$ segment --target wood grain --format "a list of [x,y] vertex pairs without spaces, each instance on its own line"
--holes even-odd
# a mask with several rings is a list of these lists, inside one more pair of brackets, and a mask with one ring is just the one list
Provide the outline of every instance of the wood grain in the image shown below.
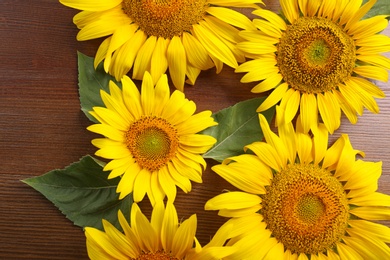
[[[59,212],[57,208],[40,194],[20,181],[25,178],[37,176],[56,168],[63,168],[86,154],[92,154],[96,151],[89,141],[96,136],[85,129],[90,123],[80,110],[77,86],[77,50],[93,57],[101,41],[76,42],[77,29],[72,22],[72,18],[78,11],[62,6],[57,0],[1,0],[0,5],[0,53],[1,57],[0,70],[0,214],[0,259],[86,259],[85,238],[81,228],[75,226]],[[379,191],[390,194],[390,141],[389,137],[390,101],[386,98],[377,101],[381,110],[380,114],[375,114],[365,111],[356,125],[351,125],[344,116],[341,127],[331,138],[333,142],[342,133],[349,133],[354,148],[366,151],[366,161],[383,161],[383,175],[379,182]],[[218,75],[212,70],[202,72],[195,87],[186,87],[186,97],[195,101],[199,111],[207,109],[215,111],[255,96],[249,92],[253,84],[240,84],[241,74],[235,74],[232,69],[225,66],[224,70]],[[210,170],[214,162],[208,160],[208,167],[204,175],[203,184],[193,184],[193,191],[187,195],[179,190],[176,203],[180,219],[185,219],[196,212],[198,219],[197,237],[204,245],[226,219],[217,216],[215,212],[202,210],[206,201],[224,190],[234,188]],[[268,9],[278,10],[277,1],[265,1]],[[387,95],[390,95],[390,83],[378,83]],[[150,215],[150,207],[146,201],[140,204],[145,213]],[[384,33],[390,35],[389,27]]]

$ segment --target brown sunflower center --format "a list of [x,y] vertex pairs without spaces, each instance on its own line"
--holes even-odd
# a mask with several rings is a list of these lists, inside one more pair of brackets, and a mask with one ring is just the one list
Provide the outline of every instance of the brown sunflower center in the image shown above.
[[200,21],[204,17],[208,5],[206,0],[124,0],[122,6],[124,11],[147,35],[161,37],[169,39],[173,38],[173,36],[179,36],[186,31],[190,31],[192,26]]
[[137,162],[140,166],[147,169],[152,172],[159,169],[175,156],[178,146],[178,141],[177,130],[168,122],[164,119],[152,116],[148,116],[140,119],[132,124],[126,134],[126,143],[128,148]]
[[158,251],[154,253],[150,252],[144,252],[137,257],[136,260],[179,260],[178,258],[174,257],[169,254],[168,254],[163,251]]
[[261,214],[263,214],[265,223],[275,238],[282,242],[285,247],[295,253],[315,254],[321,252],[325,252],[327,248],[331,248],[338,242],[345,232],[349,215],[348,211],[349,209],[347,198],[341,183],[327,171],[313,164],[306,165],[296,164],[288,167],[275,175],[271,185],[267,188],[267,192],[263,197]]
[[277,56],[277,62],[285,81],[293,88],[302,92],[309,93],[322,93],[336,88],[339,84],[344,82],[351,76],[356,60],[354,40],[335,23],[324,18],[314,17],[301,17],[293,24],[289,26],[281,38],[278,45]]

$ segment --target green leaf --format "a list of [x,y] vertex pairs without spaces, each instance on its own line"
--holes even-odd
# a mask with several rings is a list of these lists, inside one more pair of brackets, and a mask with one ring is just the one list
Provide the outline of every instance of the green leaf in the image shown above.
[[109,86],[108,84],[110,80],[114,81],[118,86],[121,86],[120,82],[116,82],[115,78],[105,72],[103,67],[103,63],[100,63],[96,70],[95,69],[93,63],[94,63],[94,59],[85,55],[78,51],[78,66],[79,78],[78,76],[79,84],[79,93],[80,97],[81,109],[90,120],[94,122],[98,121],[91,115],[89,113],[94,106],[104,106],[103,102],[100,95],[100,90],[102,89],[109,93]]
[[[388,15],[387,19],[390,19],[390,0],[378,0],[370,10],[364,17],[364,19],[379,15]],[[362,2],[367,2],[367,0]]]
[[41,176],[26,179],[22,181],[38,191],[57,206],[66,217],[72,221],[75,225],[82,227],[88,226],[102,229],[102,218],[107,220],[121,230],[117,216],[118,210],[121,210],[125,216],[129,219],[130,215],[130,209],[133,202],[132,196],[128,196],[119,201],[119,194],[115,191],[120,178],[107,179],[109,172],[103,171],[103,163],[90,156],[85,156],[79,161],[72,164],[64,169],[58,170],[53,170]]
[[[202,156],[205,158],[210,158],[220,162],[229,157],[238,155],[243,153],[244,146],[256,141],[261,141],[263,137],[263,134],[260,127],[258,116],[256,110],[265,99],[265,97],[255,98],[240,102],[228,108],[221,110],[213,115],[214,119],[218,122],[218,125],[209,128],[203,131],[202,134],[206,134],[214,137],[217,139],[217,143],[207,152]],[[275,111],[274,107],[273,107],[262,113],[270,123]]]

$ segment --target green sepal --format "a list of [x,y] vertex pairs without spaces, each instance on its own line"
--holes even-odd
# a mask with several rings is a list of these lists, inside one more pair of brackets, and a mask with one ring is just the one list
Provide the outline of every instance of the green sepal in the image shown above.
[[[260,98],[255,98],[240,102],[230,107],[220,110],[212,115],[218,125],[209,128],[202,131],[202,134],[206,134],[212,136],[217,139],[217,143],[209,150],[203,154],[203,158],[210,158],[220,162],[229,157],[238,155],[244,153],[243,147],[256,141],[262,141],[263,135],[259,122],[258,114],[256,110],[265,99],[265,97]],[[276,109],[273,107],[262,113],[269,123],[273,117]]]
[[106,219],[120,230],[121,230],[117,215],[120,209],[125,217],[129,220],[131,206],[133,202],[131,194],[119,201],[119,195],[116,191],[120,178],[108,179],[109,172],[103,171],[104,163],[88,155],[80,159],[80,161],[74,163],[63,169],[59,169],[53,170],[43,175],[21,180],[42,194],[49,200],[70,220],[76,225],[82,227],[94,227],[102,230],[102,219]]

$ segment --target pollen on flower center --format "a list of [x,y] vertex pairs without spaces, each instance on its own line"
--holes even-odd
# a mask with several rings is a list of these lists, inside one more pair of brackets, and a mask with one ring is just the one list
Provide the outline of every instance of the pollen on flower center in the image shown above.
[[283,76],[285,81],[294,89],[307,93],[322,93],[336,88],[339,84],[344,82],[351,76],[356,60],[354,40],[335,23],[324,18],[316,17],[301,17],[293,24],[289,26],[281,38],[278,45],[277,56],[277,61],[280,71]]
[[206,0],[124,0],[122,6],[124,11],[147,35],[161,37],[168,39],[170,39],[174,36],[179,36],[186,31],[190,31],[192,25],[196,24],[204,17],[208,5]]
[[154,253],[150,252],[144,252],[137,257],[136,260],[179,260],[178,258],[174,257],[169,254],[168,254],[163,251],[158,251]]
[[159,169],[175,156],[178,146],[178,141],[177,130],[168,122],[164,119],[152,116],[144,117],[133,123],[126,133],[126,143],[128,148],[139,165],[153,172]]
[[349,215],[348,211],[349,209],[348,202],[342,184],[329,172],[315,165],[310,164],[306,165],[298,164],[290,165],[280,172],[275,174],[271,185],[267,187],[267,192],[263,197],[261,213],[264,217],[264,220],[272,234],[278,241],[282,242],[285,247],[295,253],[316,254],[334,246],[345,232]]

